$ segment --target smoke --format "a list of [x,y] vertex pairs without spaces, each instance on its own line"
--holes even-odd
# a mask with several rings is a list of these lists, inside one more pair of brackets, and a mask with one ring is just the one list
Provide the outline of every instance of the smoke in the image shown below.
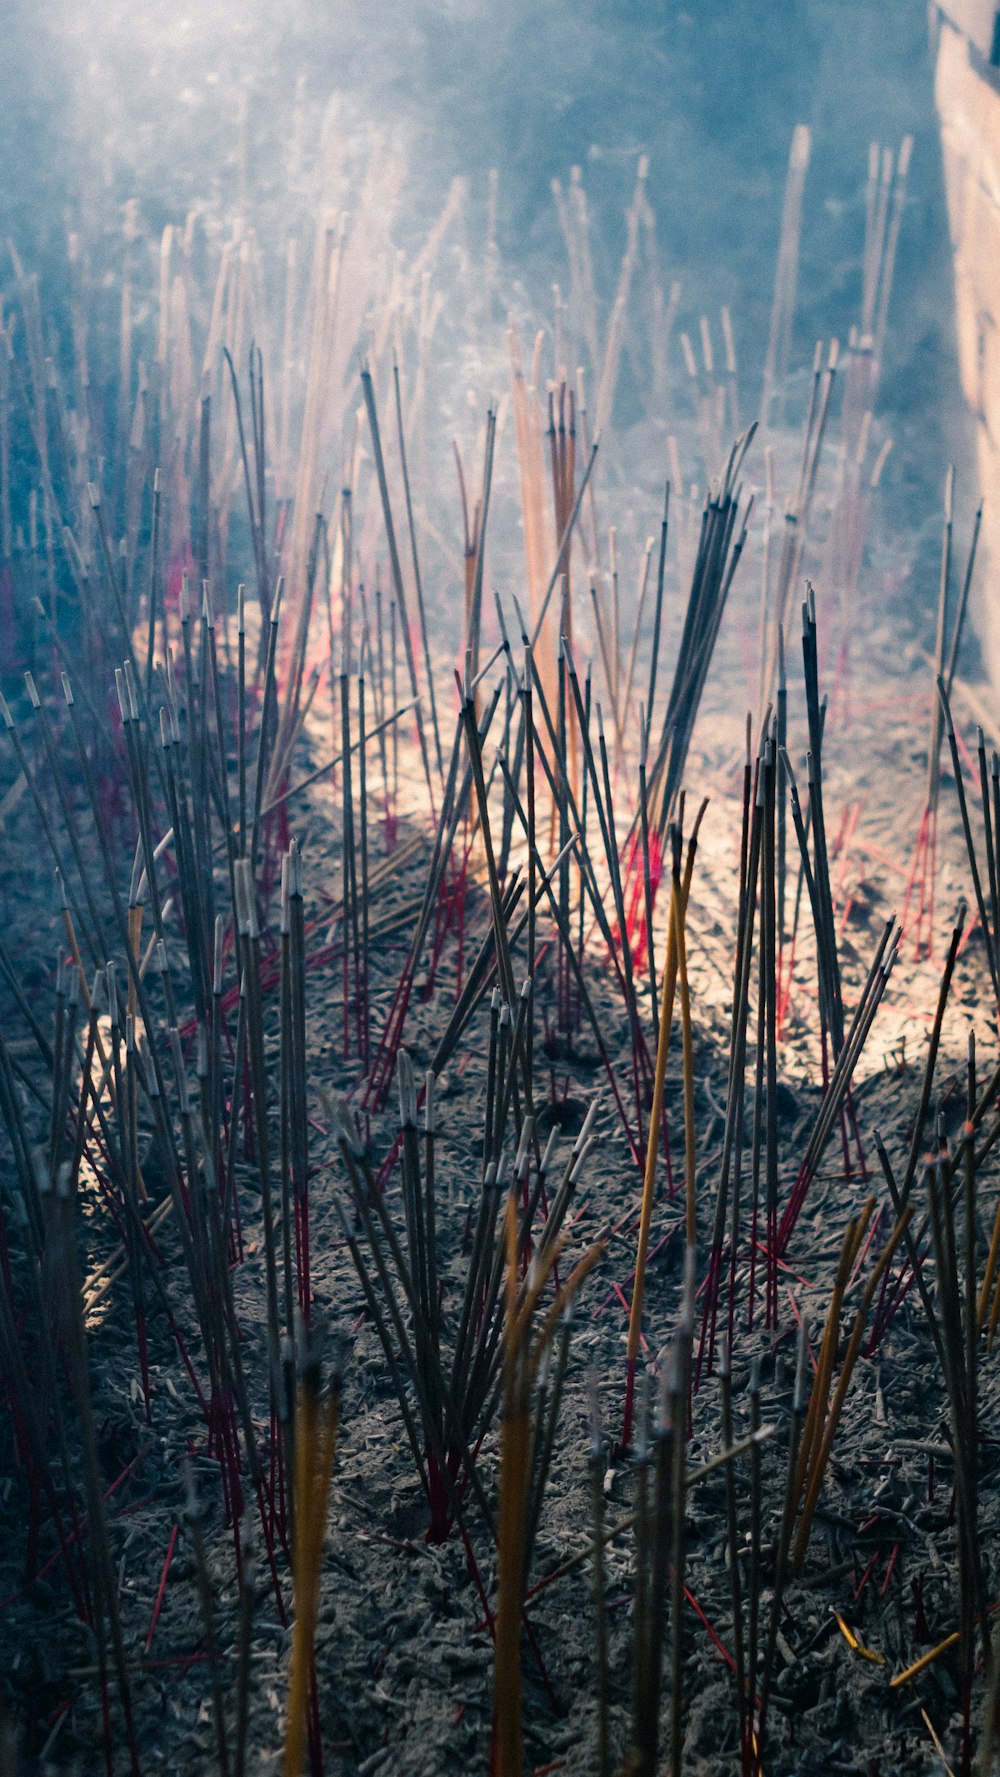
[[[17,0],[7,8],[0,100],[0,148],[8,174],[0,201],[0,227],[57,300],[70,229],[106,256],[109,286],[120,273],[122,208],[132,201],[151,256],[167,224],[217,246],[241,218],[277,265],[290,233],[306,246],[318,213],[358,213],[358,190],[375,159],[383,171],[386,232],[404,255],[419,251],[457,178],[462,181],[462,213],[434,273],[446,304],[435,339],[436,401],[448,403],[446,432],[500,391],[507,377],[502,332],[508,312],[523,323],[528,344],[537,325],[553,329],[553,283],[566,290],[570,273],[550,187],[581,166],[592,223],[593,274],[604,327],[611,310],[638,156],[645,150],[665,288],[681,285],[670,372],[673,395],[688,399],[676,333],[697,339],[701,315],[732,311],[743,416],[755,412],[768,327],[788,144],[797,121],[809,124],[814,148],[806,190],[792,365],[807,367],[817,337],[846,336],[858,312],[868,142],[917,135],[910,203],[902,236],[880,409],[896,441],[884,492],[911,523],[915,489],[936,514],[942,463],[955,453],[949,261],[923,4],[913,0],[894,10],[891,33],[873,0],[711,0],[692,10],[639,0],[387,0],[254,0],[244,7],[208,0],[177,9],[129,0],[54,0],[45,9]],[[495,171],[498,280],[491,308],[468,293],[486,246],[491,172]],[[625,339],[620,419],[644,411],[644,364]],[[932,401],[927,399],[928,364],[937,365]],[[919,427],[912,390],[921,376]]]
[[870,138],[894,142],[915,126],[928,171],[936,162],[923,6],[916,0],[896,9],[890,37],[872,0],[777,0],[765,9],[744,0],[711,0],[692,11],[634,0],[506,0],[390,0],[375,7],[361,0],[254,0],[244,7],[208,0],[177,9],[125,0],[55,0],[44,8],[14,0],[6,28],[0,139],[15,174],[1,203],[22,232],[48,233],[99,193],[139,203],[149,227],[245,203],[256,215],[299,201],[316,169],[311,159],[330,94],[340,95],[340,128],[350,136],[391,143],[406,161],[406,211],[416,237],[459,174],[483,209],[489,168],[499,169],[499,228],[504,258],[543,292],[560,269],[549,182],[583,164],[598,225],[598,276],[611,276],[621,247],[621,220],[639,152],[651,154],[651,193],[672,275],[683,276],[693,307],[728,305],[745,319],[747,355],[759,356],[766,321],[785,160],[794,123],[808,123],[815,145],[804,249],[801,350],[808,357],[816,332],[838,331],[849,312],[857,217]]

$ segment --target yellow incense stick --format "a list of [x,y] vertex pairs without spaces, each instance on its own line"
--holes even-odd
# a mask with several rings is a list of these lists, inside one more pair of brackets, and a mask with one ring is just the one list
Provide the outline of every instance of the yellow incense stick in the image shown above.
[[795,1480],[796,1494],[800,1495],[805,1482],[820,1415],[825,1413],[828,1396],[832,1363],[830,1347],[834,1327],[839,1328],[840,1305],[849,1269],[855,1226],[853,1218],[845,1230],[810,1396],[800,1441]]
[[882,1666],[886,1664],[884,1657],[861,1643],[839,1612],[835,1610],[833,1614],[844,1638],[850,1648],[871,1663]]
[[889,1680],[889,1688],[894,1689],[903,1685],[929,1666],[944,1652],[960,1640],[959,1632],[955,1631],[939,1644],[924,1654],[910,1666]]
[[311,1467],[315,1454],[318,1408],[316,1388],[307,1384],[300,1388],[296,1421],[295,1539],[293,1573],[295,1606],[284,1767],[286,1777],[299,1777],[304,1764],[311,1641],[309,1618],[306,1602],[307,1576],[311,1551],[311,1510],[312,1504]]
[[340,1399],[339,1379],[335,1375],[321,1420],[317,1375],[305,1378],[300,1389],[296,1419],[295,1540],[293,1575],[295,1607],[284,1766],[285,1777],[301,1777],[306,1752],[308,1700],[314,1653],[328,1493],[335,1453]]
[[857,1311],[828,1415],[817,1444],[810,1470],[808,1484],[793,1556],[793,1571],[799,1572],[804,1562],[812,1521],[839,1421],[858,1355],[868,1313],[876,1291],[910,1220],[911,1210],[909,1205],[897,1222],[886,1246],[869,1276]]

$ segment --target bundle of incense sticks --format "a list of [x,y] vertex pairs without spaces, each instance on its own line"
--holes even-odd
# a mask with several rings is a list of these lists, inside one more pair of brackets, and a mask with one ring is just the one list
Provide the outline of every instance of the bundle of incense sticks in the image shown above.
[[[517,1205],[517,1252],[522,1282],[514,1305],[532,1293],[539,1266],[547,1277],[565,1244],[564,1226],[584,1163],[593,1146],[594,1105],[562,1168],[555,1165],[556,1130],[539,1154],[530,1112],[522,1121],[512,1162],[505,1151],[529,996],[524,995],[513,1023],[494,1014],[482,1180],[465,1213],[471,1238],[466,1249],[458,1324],[452,1328],[443,1318],[438,1272],[440,1206],[436,1203],[434,1076],[428,1073],[423,1092],[423,1144],[420,1139],[416,1085],[409,1057],[402,1051],[398,1066],[405,1240],[401,1240],[345,1105],[331,1107],[338,1120],[338,1144],[350,1184],[358,1231],[343,1206],[341,1224],[390,1368],[408,1439],[429,1509],[431,1540],[443,1540],[454,1521],[462,1522],[464,1497],[470,1492],[493,1535],[493,1520],[476,1457],[498,1407],[509,1303],[504,1284],[508,1229],[501,1211],[505,1196]],[[546,1407],[554,1426],[559,1410],[561,1379]],[[601,1253],[596,1246],[582,1263],[590,1269]],[[410,1404],[410,1390],[418,1403],[415,1420]]]
[[[507,1194],[501,1241],[504,1303],[500,1384],[501,1434],[497,1544],[497,1603],[495,1625],[494,1745],[497,1771],[504,1777],[519,1777],[523,1769],[523,1733],[521,1659],[521,1633],[533,1535],[537,1524],[536,1502],[547,1476],[538,1476],[539,1463],[551,1459],[552,1434],[545,1423],[547,1385],[541,1380],[552,1342],[578,1290],[601,1254],[595,1247],[578,1262],[545,1310],[541,1300],[565,1242],[556,1235],[534,1251],[526,1273],[523,1268],[517,1190],[512,1187]],[[558,1368],[565,1373],[565,1352]]]
[[[680,790],[697,713],[733,579],[746,543],[752,500],[748,502],[740,521],[741,487],[738,479],[757,427],[752,426],[734,443],[720,481],[714,486],[702,514],[701,529],[673,679],[648,773],[651,814],[662,839]],[[659,612],[662,595],[662,558],[666,548],[665,519],[657,593],[657,608],[646,711],[646,744],[652,735],[658,658]]]

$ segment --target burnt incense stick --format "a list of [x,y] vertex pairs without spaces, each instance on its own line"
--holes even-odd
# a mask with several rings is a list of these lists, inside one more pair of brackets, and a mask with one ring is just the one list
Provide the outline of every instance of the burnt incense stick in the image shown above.
[[342,1390],[341,1356],[336,1353],[325,1401],[321,1393],[321,1365],[318,1347],[312,1343],[301,1359],[296,1418],[296,1536],[293,1569],[295,1605],[284,1765],[285,1777],[300,1777],[304,1765],[307,1740],[313,1740],[307,1716],[309,1692],[314,1683],[314,1643],[318,1614],[322,1554],[325,1540],[327,1503],[338,1435]]
[[788,1558],[797,1503],[796,1473],[805,1402],[805,1383],[807,1340],[807,1321],[803,1315],[799,1328],[795,1380],[790,1420],[787,1468],[784,1501],[774,1560],[773,1592],[764,1652],[759,1705],[753,1734],[756,1773],[761,1771],[766,1750],[767,1723],[773,1668],[780,1618],[781,1603],[787,1575]]
[[690,1237],[685,1252],[685,1265],[681,1313],[676,1342],[677,1367],[669,1393],[670,1409],[673,1427],[673,1471],[671,1477],[671,1555],[672,1581],[671,1616],[671,1699],[669,1768],[672,1777],[681,1777],[683,1737],[684,1603],[685,1584],[685,1507],[688,1424],[688,1403],[690,1394],[692,1340],[697,1266],[696,1249]]
[[[701,534],[683,623],[673,681],[648,779],[655,823],[661,839],[674,812],[697,714],[733,578],[745,545],[750,507],[743,509],[741,529],[736,529],[743,494],[737,478],[757,427],[753,426],[734,443],[721,480],[712,489],[702,515]],[[652,671],[646,721],[651,724],[655,684]],[[664,528],[661,555],[665,553],[666,537]],[[658,634],[654,631],[654,645],[658,645]]]
[[[640,1218],[626,1357],[626,1388],[621,1445],[628,1447],[631,1437],[636,1362],[639,1348],[646,1261],[651,1223],[657,1162],[660,1146],[664,1085],[678,972],[677,936],[687,905],[697,846],[698,829],[704,809],[704,804],[691,833],[683,877],[678,866],[674,871],[667,952],[663,970],[658,1039],[640,1211]],[[686,1121],[686,1218],[689,1229],[693,1215],[693,1183],[690,1170],[693,1162],[693,1133]]]
[[648,749],[654,706],[658,671],[669,523],[670,480],[665,483],[663,516],[661,520],[653,630],[651,646],[649,679],[645,710],[646,721],[643,739],[644,747]]
[[[386,475],[371,372],[365,367],[361,373],[362,388],[371,436],[393,579],[395,598],[400,614],[404,650],[414,704],[418,737],[424,773],[433,810],[434,801],[422,714],[415,659],[410,630],[410,624]],[[393,701],[397,701],[394,688]]]
[[201,1510],[192,1472],[188,1470],[186,1478],[186,1493],[183,1516],[184,1524],[191,1538],[197,1576],[199,1599],[208,1655],[216,1736],[216,1747],[220,1773],[225,1777],[229,1771],[229,1755],[219,1656],[215,1614],[201,1522]]
[[442,782],[444,777],[433,674],[422,581],[421,577],[406,451],[401,399],[398,362],[393,361],[393,377],[397,426],[397,437],[404,490],[411,555],[420,624],[432,725],[434,736],[438,775]]

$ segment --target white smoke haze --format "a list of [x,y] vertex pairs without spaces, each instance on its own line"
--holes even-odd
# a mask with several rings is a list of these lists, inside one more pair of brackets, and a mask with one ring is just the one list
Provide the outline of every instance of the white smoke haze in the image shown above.
[[[541,328],[540,386],[583,363],[592,429],[639,156],[649,152],[648,207],[654,219],[630,283],[600,477],[615,484],[621,550],[634,579],[667,475],[680,473],[696,507],[730,430],[735,407],[710,446],[680,336],[693,340],[703,381],[702,315],[716,360],[723,362],[722,307],[731,315],[740,419],[756,413],[770,311],[788,144],[797,121],[811,126],[813,149],[805,196],[788,421],[799,423],[815,338],[846,337],[859,308],[868,144],[916,133],[913,185],[902,236],[873,451],[893,440],[884,494],[896,524],[907,509],[909,564],[933,558],[937,495],[929,529],[910,495],[936,489],[953,443],[955,404],[925,399],[932,361],[945,388],[950,360],[947,250],[922,8],[904,7],[888,43],[872,6],[819,1],[793,6],[710,5],[693,12],[659,6],[486,4],[484,0],[370,6],[285,0],[234,8],[211,0],[179,10],[114,2],[16,11],[5,69],[10,180],[5,222],[28,271],[39,269],[45,309],[57,318],[67,233],[86,259],[93,310],[116,335],[126,227],[135,227],[132,398],[163,333],[163,231],[169,230],[170,315],[189,329],[191,364],[172,353],[177,404],[196,404],[224,254],[249,266],[241,316],[226,315],[242,374],[251,337],[262,347],[278,451],[283,399],[294,433],[309,376],[306,314],[318,227],[342,236],[350,253],[312,496],[348,471],[361,358],[377,346],[384,376],[393,349],[400,359],[416,491],[441,599],[451,604],[462,539],[450,444],[457,439],[470,483],[479,475],[486,404],[501,405],[492,545],[497,569],[516,510],[519,485],[509,431],[508,320],[518,326],[527,370]],[[551,186],[570,194],[573,167],[580,167],[589,212],[596,327],[583,315]],[[288,242],[295,242],[294,352],[283,362]],[[106,345],[102,370],[109,387],[119,367],[118,347]],[[662,307],[649,295],[654,238]],[[95,376],[102,364],[101,326],[93,326]],[[274,458],[278,493],[293,467]]]

